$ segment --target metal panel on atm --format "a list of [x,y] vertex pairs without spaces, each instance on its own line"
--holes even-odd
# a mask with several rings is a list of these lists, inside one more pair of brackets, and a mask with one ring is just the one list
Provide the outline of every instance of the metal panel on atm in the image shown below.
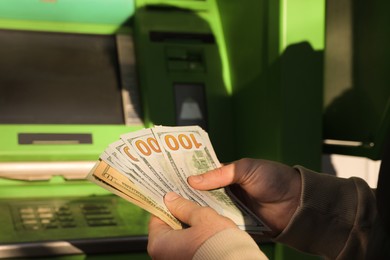
[[[140,75],[139,79],[143,92],[148,98],[143,100],[145,106],[151,107],[144,109],[146,123],[172,125],[197,124],[203,127],[209,134],[221,162],[233,159],[234,149],[232,106],[231,94],[223,77],[223,67],[220,46],[217,41],[216,33],[212,28],[207,16],[202,15],[197,8],[187,8],[158,4],[145,4],[138,8],[135,17],[135,25],[136,45],[140,69]],[[209,12],[208,15],[215,18],[216,13]],[[227,139],[231,142],[231,146],[226,146]]]

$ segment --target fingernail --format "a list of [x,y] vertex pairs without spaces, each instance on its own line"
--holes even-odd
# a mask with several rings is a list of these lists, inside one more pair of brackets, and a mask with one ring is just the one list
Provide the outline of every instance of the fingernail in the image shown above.
[[192,179],[190,180],[194,183],[199,183],[203,181],[203,175],[196,175],[188,177]]
[[179,199],[179,195],[174,192],[170,192],[166,194],[165,193],[164,199],[167,201],[172,201],[177,199],[178,197]]

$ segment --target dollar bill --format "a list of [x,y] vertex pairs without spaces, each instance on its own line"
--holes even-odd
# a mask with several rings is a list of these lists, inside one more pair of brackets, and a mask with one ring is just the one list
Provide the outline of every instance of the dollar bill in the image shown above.
[[130,181],[136,185],[140,192],[153,198],[159,202],[164,193],[159,193],[158,189],[156,189],[156,186],[150,185],[146,182],[144,178],[141,176],[133,169],[122,163],[125,161],[121,161],[114,155],[116,155],[115,151],[110,148],[107,148],[104,153],[100,154],[100,159],[104,161],[109,165],[115,169],[124,176],[128,177]]
[[182,228],[182,224],[171,214],[164,204],[163,197],[168,191],[174,191],[182,196],[203,206],[210,206],[220,214],[229,218],[236,223],[239,228],[255,234],[260,234],[270,230],[265,224],[232,194],[229,189],[222,188],[210,191],[198,191],[188,185],[187,178],[192,175],[197,175],[221,166],[215,153],[208,135],[203,129],[197,126],[174,127],[157,126],[121,135],[120,139],[110,144],[100,157],[97,163],[88,176],[90,180],[117,195],[159,217],[174,229]]
[[[212,147],[208,136],[206,132],[198,126],[182,127],[172,127],[156,126],[152,130],[159,143],[166,160],[170,163],[175,172],[175,176],[179,179],[181,184],[189,189],[193,189],[187,184],[187,178],[192,175],[197,175],[221,166]],[[222,215],[230,218],[241,228],[250,231],[258,230],[265,231],[269,230],[259,218],[237,200],[226,193],[224,188],[208,191],[202,191],[203,195],[214,201],[208,205],[214,208]]]
[[134,150],[137,155],[137,157],[146,167],[151,175],[150,176],[164,188],[165,192],[172,191],[179,192],[179,188],[172,177],[171,169],[170,168],[165,161],[158,144],[153,134],[150,129],[144,129],[136,132],[133,132],[122,135],[121,138],[126,145]]
[[164,196],[168,191],[165,187],[162,186],[160,182],[155,180],[150,174],[148,168],[132,149],[132,148],[125,144],[122,140],[119,140],[109,145],[109,148],[113,156],[128,169],[132,172],[136,179],[140,182],[146,187],[153,190],[160,198]]

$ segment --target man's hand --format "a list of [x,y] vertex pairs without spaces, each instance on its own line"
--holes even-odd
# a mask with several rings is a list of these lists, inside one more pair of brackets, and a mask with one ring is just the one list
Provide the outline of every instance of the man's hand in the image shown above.
[[149,231],[148,254],[154,259],[191,259],[197,250],[206,240],[222,230],[230,228],[237,228],[237,226],[229,219],[220,215],[214,210],[208,207],[203,207],[180,196],[175,193],[171,192],[165,195],[164,200],[167,207],[174,216],[184,223],[188,224],[190,227],[180,230],[174,230],[157,217],[152,216],[149,225]]
[[242,159],[229,164],[225,165],[220,168],[207,172],[201,175],[191,176],[188,179],[189,184],[194,188],[200,190],[210,190],[231,185],[231,189],[236,196],[250,209],[266,223],[272,230],[271,236],[275,237],[286,227],[297,208],[300,202],[301,190],[301,180],[300,173],[295,169],[286,165],[270,161],[251,159]]

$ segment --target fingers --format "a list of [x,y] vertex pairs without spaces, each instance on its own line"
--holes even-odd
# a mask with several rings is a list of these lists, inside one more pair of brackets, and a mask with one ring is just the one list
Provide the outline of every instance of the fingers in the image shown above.
[[151,217],[149,224],[149,237],[147,250],[152,259],[192,259],[197,249],[209,238],[222,230],[229,228],[238,228],[229,218],[218,215],[216,211],[208,207],[203,207],[178,195],[173,192],[165,194],[164,202],[171,213],[181,221],[189,225],[189,227],[181,230],[174,230],[157,217]]
[[160,234],[162,234],[170,231],[172,228],[159,218],[153,215],[151,215],[149,222],[149,236],[156,237]]
[[237,182],[240,176],[238,176],[238,171],[236,174],[236,162],[231,164],[225,165],[221,167],[207,172],[203,174],[199,175],[190,176],[187,180],[191,187],[200,190],[209,190],[224,187]]
[[200,223],[200,219],[214,218],[213,217],[218,214],[210,208],[201,206],[180,196],[173,192],[169,192],[164,196],[164,201],[167,207],[172,214],[181,221],[191,226]]

